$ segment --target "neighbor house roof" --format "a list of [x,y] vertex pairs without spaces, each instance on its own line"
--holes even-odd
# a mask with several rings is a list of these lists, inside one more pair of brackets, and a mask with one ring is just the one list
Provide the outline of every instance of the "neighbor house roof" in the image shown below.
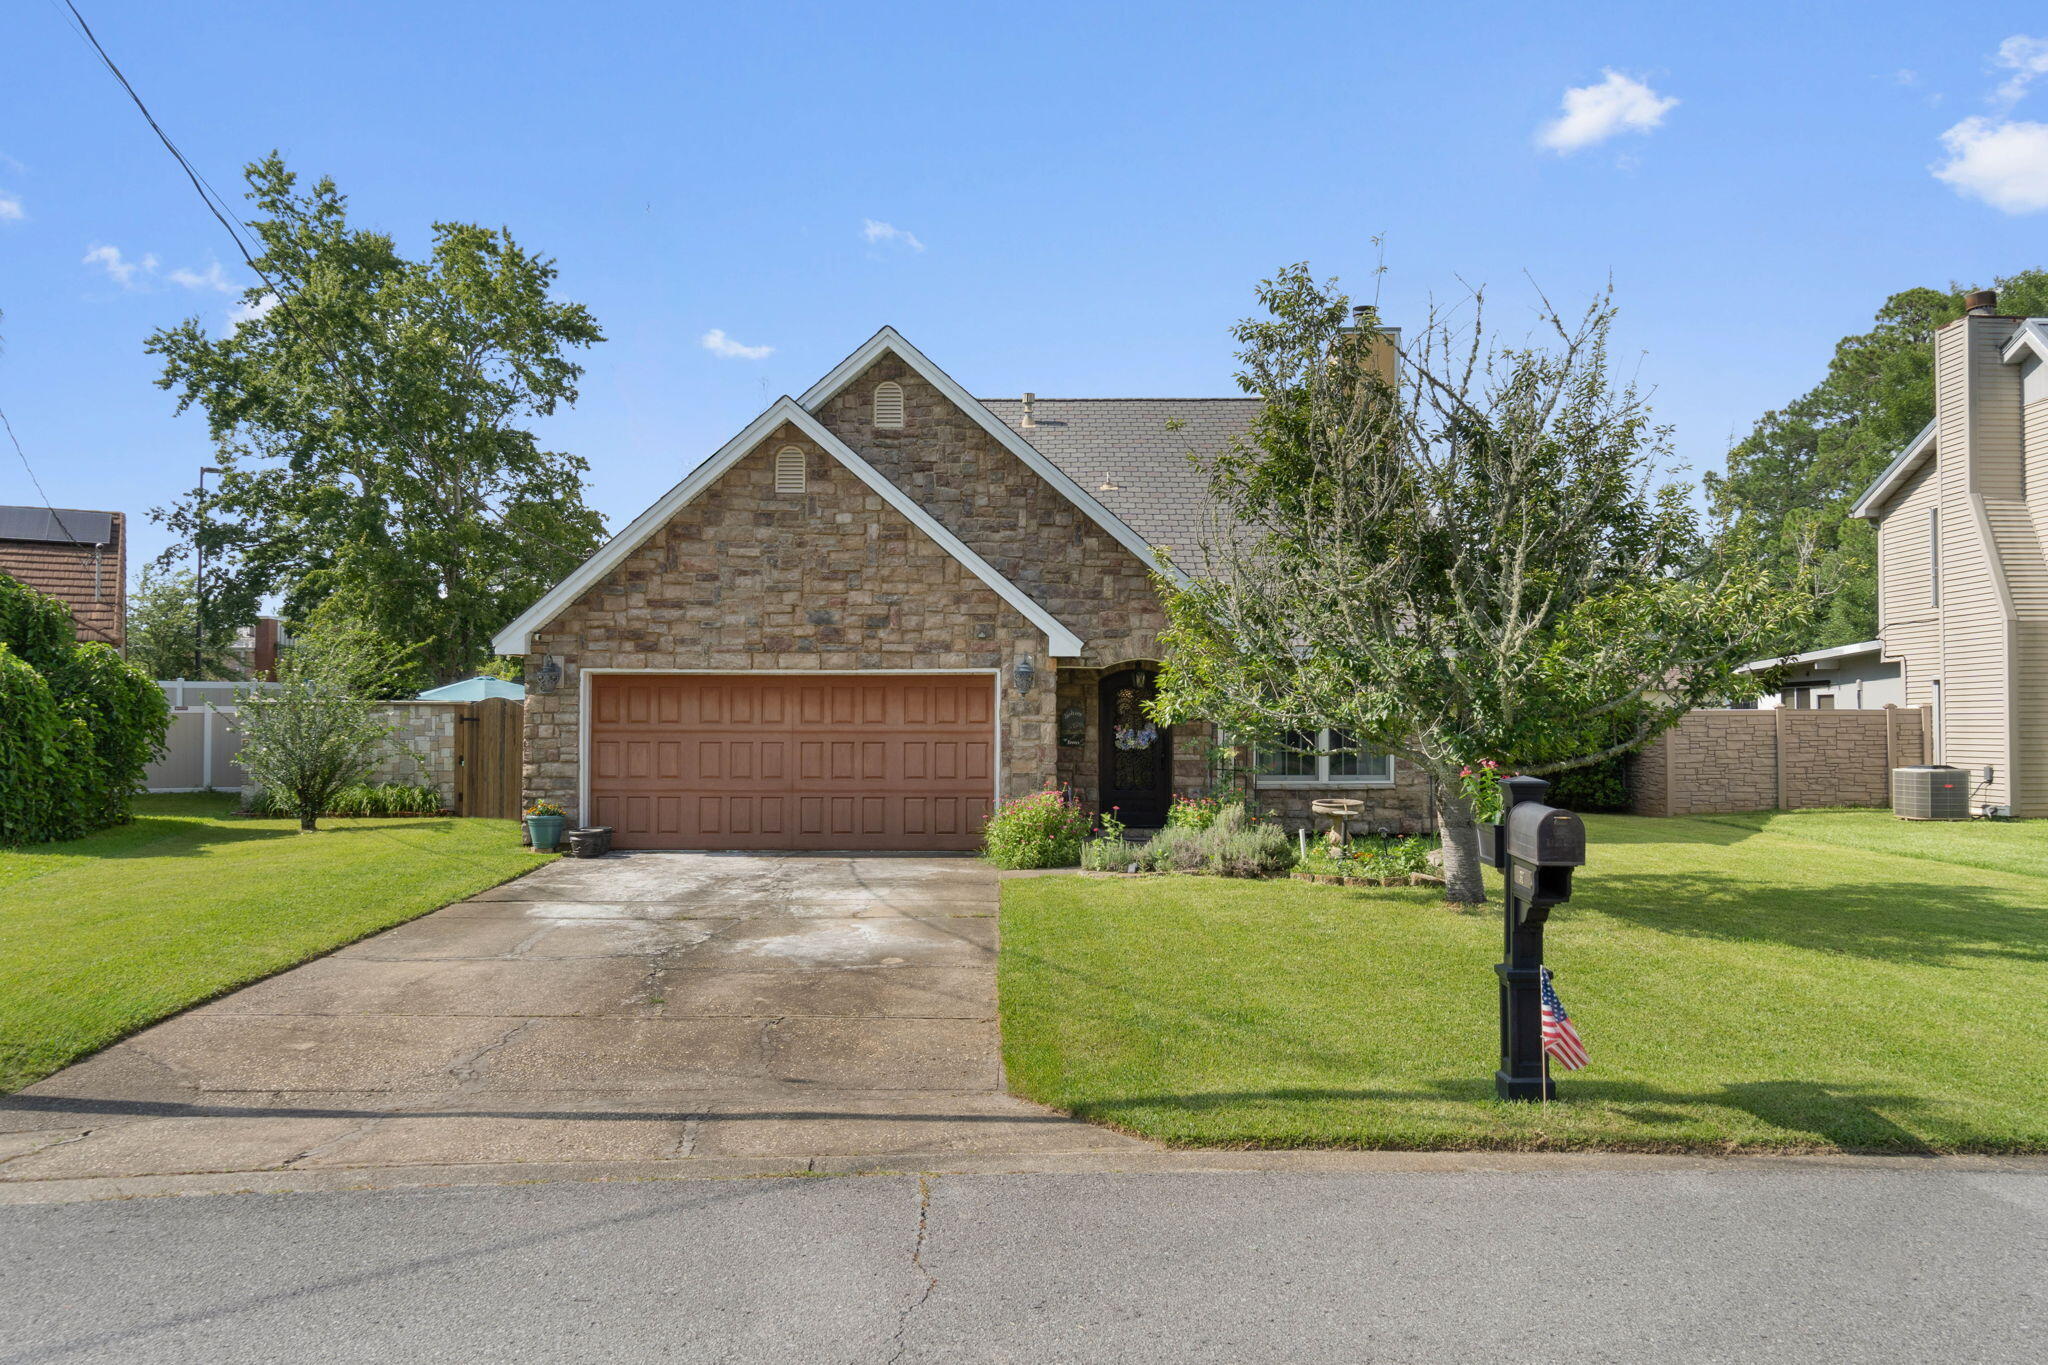
[[1858,500],[1851,510],[1852,517],[1875,518],[1886,501],[1905,484],[1919,467],[1936,450],[1936,422],[1930,421],[1907,445]]
[[1741,666],[1737,672],[1755,672],[1781,667],[1827,662],[1834,662],[1850,658],[1879,654],[1884,646],[1882,641],[1875,640],[1809,651],[1797,654],[1754,661]]
[[1152,546],[1166,548],[1182,568],[1194,564],[1201,545],[1213,537],[1215,505],[1209,490],[1209,471],[1216,459],[1247,431],[1260,406],[1260,399],[1245,397],[1217,398],[1033,398],[1033,426],[1024,427],[1022,399],[982,399],[983,405]]
[[42,507],[0,506],[0,539],[82,545],[109,544],[113,539],[114,514],[110,512]]
[[500,698],[521,701],[525,695],[524,685],[499,678],[479,675],[426,690],[419,694],[416,700],[463,702]]

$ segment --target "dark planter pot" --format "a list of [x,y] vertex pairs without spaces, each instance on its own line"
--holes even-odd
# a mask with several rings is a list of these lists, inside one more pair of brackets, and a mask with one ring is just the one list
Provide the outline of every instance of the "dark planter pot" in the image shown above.
[[604,826],[583,827],[582,832],[596,837],[599,846],[598,851],[600,855],[607,854],[612,850],[613,834],[613,828]]
[[524,821],[531,845],[536,851],[547,852],[554,851],[561,839],[566,823],[566,816],[527,816]]
[[595,830],[584,828],[578,828],[568,832],[566,838],[569,855],[576,858],[597,858],[604,852],[602,836]]

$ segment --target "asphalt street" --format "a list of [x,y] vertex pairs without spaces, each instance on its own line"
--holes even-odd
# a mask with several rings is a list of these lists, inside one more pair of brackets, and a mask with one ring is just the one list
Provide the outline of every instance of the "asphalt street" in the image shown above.
[[0,1208],[0,1362],[325,1362],[1450,1361],[2041,1361],[2048,1314],[2048,1173],[1733,1163],[1724,1168],[1528,1172],[906,1175],[588,1183],[132,1199]]

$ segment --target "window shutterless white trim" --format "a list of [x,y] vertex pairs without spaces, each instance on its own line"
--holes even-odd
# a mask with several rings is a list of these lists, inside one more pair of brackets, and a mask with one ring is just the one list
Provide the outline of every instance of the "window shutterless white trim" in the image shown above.
[[792,399],[784,395],[494,638],[493,647],[498,654],[523,655],[530,651],[531,634],[550,623],[736,463],[786,422],[810,439],[1047,635],[1048,653],[1055,658],[1081,656],[1082,641],[1028,595],[993,568]]
[[802,495],[806,488],[807,459],[804,451],[799,446],[783,446],[775,454],[775,490],[778,495]]
[[[1394,757],[1385,754],[1373,755],[1363,750],[1355,757],[1362,758],[1377,756],[1385,761],[1384,776],[1332,775],[1330,770],[1334,756],[1325,751],[1314,755],[1315,772],[1310,774],[1275,776],[1257,772],[1257,749],[1253,748],[1253,766],[1255,786],[1261,787],[1385,787],[1394,785]],[[1317,749],[1328,751],[1332,746],[1332,731],[1327,728],[1317,732],[1315,742]]]
[[1003,675],[1001,669],[972,668],[956,669],[919,669],[809,670],[609,668],[580,669],[578,684],[578,819],[587,823],[591,817],[590,792],[591,678],[601,675],[708,676],[760,677],[801,681],[807,678],[834,677],[955,676],[988,676],[993,679],[992,722],[993,737],[992,801],[999,804],[1003,798]]
[[839,393],[884,354],[894,354],[994,438],[1140,559],[1153,572],[1166,574],[1173,582],[1185,584],[1191,581],[1179,567],[1162,564],[1146,541],[921,353],[892,327],[885,326],[797,399],[803,407],[813,412]]

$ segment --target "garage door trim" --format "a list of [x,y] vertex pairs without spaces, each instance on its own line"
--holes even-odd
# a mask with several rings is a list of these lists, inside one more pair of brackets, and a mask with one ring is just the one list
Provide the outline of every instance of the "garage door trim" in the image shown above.
[[591,738],[593,711],[592,680],[598,676],[633,675],[767,677],[801,680],[812,677],[990,677],[993,681],[993,720],[992,803],[1000,803],[1003,787],[1003,680],[1000,668],[906,669],[780,669],[622,668],[605,667],[580,669],[578,689],[578,820],[589,820],[591,808]]

